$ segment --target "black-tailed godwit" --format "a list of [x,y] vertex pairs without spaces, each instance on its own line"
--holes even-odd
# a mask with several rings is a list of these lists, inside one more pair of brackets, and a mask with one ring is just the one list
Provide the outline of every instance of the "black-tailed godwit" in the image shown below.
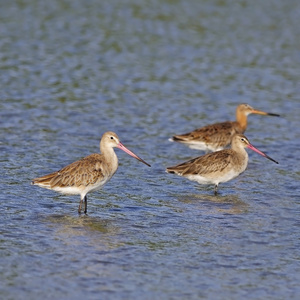
[[264,112],[253,108],[247,104],[241,104],[237,106],[236,113],[236,121],[230,121],[208,125],[185,134],[173,136],[170,140],[171,141],[179,142],[185,144],[193,149],[203,150],[207,152],[221,150],[227,147],[231,142],[233,136],[237,133],[244,133],[247,127],[247,116],[250,114],[256,114],[274,116],[280,116],[277,114]]

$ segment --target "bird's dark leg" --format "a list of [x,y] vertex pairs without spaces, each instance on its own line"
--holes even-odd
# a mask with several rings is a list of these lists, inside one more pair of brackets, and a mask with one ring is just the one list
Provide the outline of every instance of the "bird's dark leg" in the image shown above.
[[85,206],[84,213],[87,214],[87,196],[84,197],[84,202]]
[[83,199],[86,197],[82,197],[81,195],[81,197],[78,209],[78,213],[81,214],[81,209],[83,201]]
[[216,183],[214,190],[214,195],[216,196],[218,193],[218,186]]

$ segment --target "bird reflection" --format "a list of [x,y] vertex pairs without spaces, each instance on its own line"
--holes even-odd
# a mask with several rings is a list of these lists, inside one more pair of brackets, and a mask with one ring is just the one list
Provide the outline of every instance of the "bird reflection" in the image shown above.
[[242,201],[238,195],[233,195],[231,194],[222,196],[220,195],[217,196],[208,194],[190,194],[183,197],[178,197],[178,201],[188,204],[192,204],[198,206],[202,209],[208,210],[211,214],[211,211],[220,213],[235,214],[242,214],[248,211],[249,206],[246,202]]
[[[84,215],[80,217],[76,216],[64,215],[51,215],[43,220],[48,223],[52,228],[56,229],[55,232],[56,238],[63,240],[67,244],[77,245],[82,244],[82,238],[87,238],[90,246],[94,247],[99,250],[104,250],[121,247],[124,244],[118,239],[118,235],[121,229],[115,224],[115,220],[105,219],[97,217],[91,217],[87,215]],[[101,240],[101,243],[98,241]]]

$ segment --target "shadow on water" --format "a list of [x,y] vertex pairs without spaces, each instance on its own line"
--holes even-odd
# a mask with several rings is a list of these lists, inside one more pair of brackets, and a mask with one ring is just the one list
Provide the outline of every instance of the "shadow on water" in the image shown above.
[[88,215],[73,216],[67,215],[60,215],[56,214],[45,218],[46,221],[51,223],[54,225],[56,224],[61,225],[70,231],[73,230],[83,229],[96,232],[105,233],[114,232],[116,228],[111,224],[111,220],[107,220],[101,219],[97,217],[91,217]]
[[249,206],[246,202],[242,201],[238,195],[220,195],[198,194],[191,194],[183,197],[178,197],[178,201],[188,204],[191,204],[198,207],[203,210],[204,209],[214,213],[240,214],[247,213]]
[[52,214],[54,215],[41,217],[42,222],[47,223],[51,227],[56,229],[58,233],[71,237],[99,235],[104,235],[113,236],[118,234],[119,230],[117,226],[113,224],[113,220],[105,219],[101,219],[98,217],[91,217],[88,215],[79,215],[81,216],[74,215]]
[[120,235],[121,228],[115,224],[115,220],[105,219],[97,217],[92,217],[88,215],[76,215],[54,214],[50,216],[41,216],[40,219],[43,223],[47,225],[48,233],[58,241],[62,242],[66,246],[76,247],[79,249],[87,247],[91,247],[96,251],[109,251],[112,249],[117,249],[125,244],[120,239],[119,235]]

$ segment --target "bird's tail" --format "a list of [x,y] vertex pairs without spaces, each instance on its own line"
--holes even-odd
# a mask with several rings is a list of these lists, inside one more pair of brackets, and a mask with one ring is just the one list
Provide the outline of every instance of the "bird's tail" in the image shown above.
[[55,172],[44,176],[33,179],[31,183],[33,185],[37,185],[41,187],[50,188],[51,186],[51,182],[53,179],[57,174],[57,172]]

